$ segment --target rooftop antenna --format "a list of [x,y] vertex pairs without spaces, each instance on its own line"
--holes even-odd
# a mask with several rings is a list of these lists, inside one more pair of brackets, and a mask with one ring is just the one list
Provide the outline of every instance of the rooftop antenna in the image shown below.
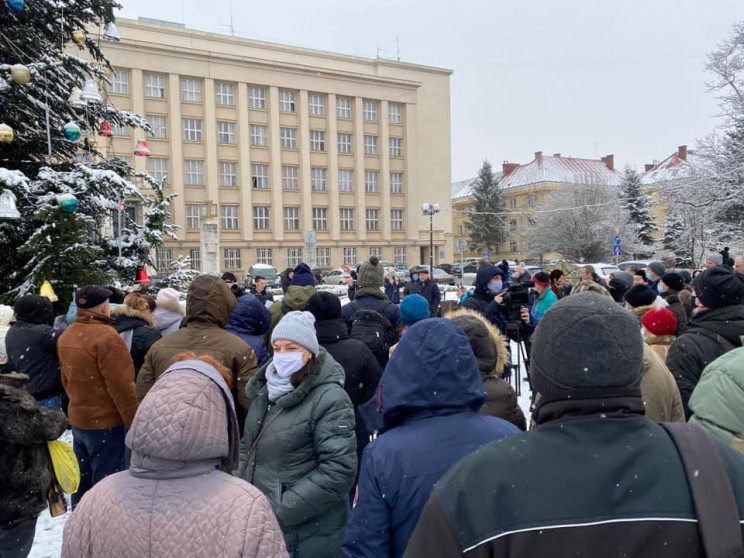
[[400,62],[400,51],[399,38],[400,37],[396,36],[396,43],[397,57],[397,61]]
[[377,51],[376,58],[379,59],[380,57],[380,49],[381,51],[379,44],[377,46]]
[[186,0],[181,0],[182,21],[182,22],[185,28],[185,8],[184,1]]
[[231,36],[235,36],[234,22],[233,13],[233,9],[232,0],[229,0],[230,21],[230,26]]

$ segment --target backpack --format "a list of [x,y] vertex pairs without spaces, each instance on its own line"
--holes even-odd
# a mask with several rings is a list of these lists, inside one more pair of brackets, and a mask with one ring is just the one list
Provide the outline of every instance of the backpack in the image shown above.
[[385,309],[389,306],[389,302],[383,301],[373,309],[364,308],[357,300],[350,303],[355,312],[352,316],[351,323],[350,338],[363,342],[372,352],[383,369],[389,360],[389,349],[396,339],[393,326],[389,320],[384,314]]

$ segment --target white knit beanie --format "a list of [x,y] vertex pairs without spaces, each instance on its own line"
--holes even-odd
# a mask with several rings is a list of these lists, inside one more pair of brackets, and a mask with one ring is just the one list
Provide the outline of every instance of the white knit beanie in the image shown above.
[[310,312],[298,311],[291,311],[283,317],[273,331],[271,338],[272,345],[277,340],[286,340],[295,342],[310,351],[316,356],[319,354],[319,345],[314,325],[315,323],[315,317]]
[[180,298],[180,293],[176,290],[172,288],[162,288],[158,293],[156,299],[156,303],[179,302]]

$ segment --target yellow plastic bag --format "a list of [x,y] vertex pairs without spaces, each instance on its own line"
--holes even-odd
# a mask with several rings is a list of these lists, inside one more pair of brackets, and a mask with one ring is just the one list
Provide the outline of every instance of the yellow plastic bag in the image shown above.
[[47,442],[56,478],[60,486],[65,493],[72,494],[77,493],[80,483],[80,471],[77,459],[71,446],[64,442],[56,441]]

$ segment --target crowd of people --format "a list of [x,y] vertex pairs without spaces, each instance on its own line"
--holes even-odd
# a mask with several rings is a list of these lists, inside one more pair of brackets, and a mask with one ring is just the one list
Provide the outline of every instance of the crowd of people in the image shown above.
[[[356,270],[346,305],[333,291],[318,289],[313,271],[304,263],[282,275],[282,296],[272,294],[258,276],[247,293],[233,276],[198,275],[183,294],[169,287],[152,295],[93,285],[77,288],[68,313],[55,317],[50,299],[31,293],[0,309],[0,480],[7,494],[0,505],[0,556],[27,556],[37,521],[55,477],[46,444],[70,428],[81,477],[64,530],[62,554],[65,558],[117,556],[393,557],[480,556],[710,556],[715,544],[741,549],[744,500],[744,278],[742,260],[712,253],[700,273],[674,272],[659,262],[614,274],[605,283],[590,265],[582,267],[575,285],[560,268],[531,275],[523,268],[480,261],[473,288],[463,292],[457,309],[443,311],[440,290],[427,267],[418,267],[404,288],[397,274],[372,257]],[[517,351],[524,354],[532,402],[531,417],[525,417],[511,382]],[[719,522],[736,529],[710,535],[710,507]]]

